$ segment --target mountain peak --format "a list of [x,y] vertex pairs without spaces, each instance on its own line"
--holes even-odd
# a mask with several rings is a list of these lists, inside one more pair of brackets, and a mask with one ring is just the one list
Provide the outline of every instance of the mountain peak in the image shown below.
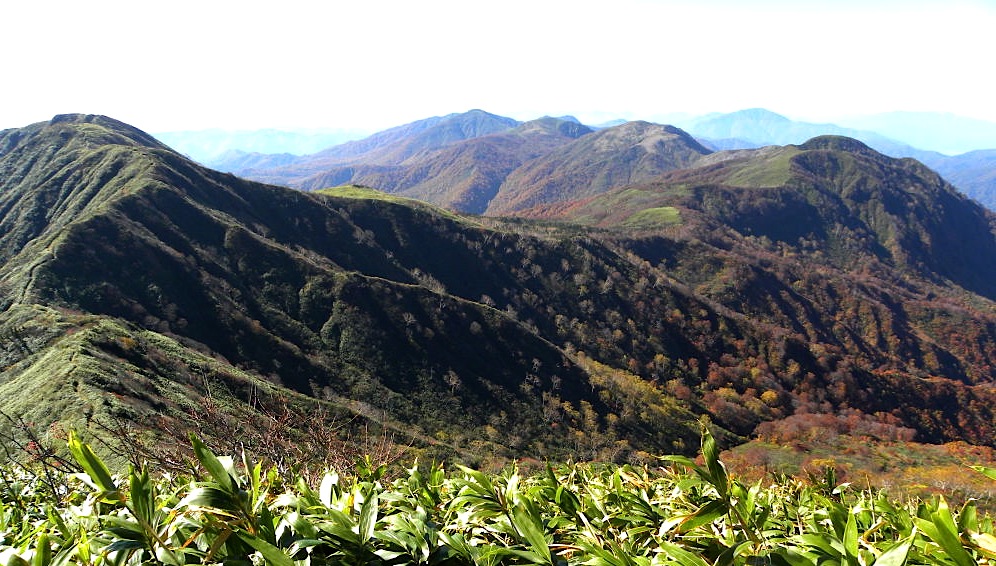
[[605,192],[611,188],[652,179],[668,171],[686,167],[710,152],[680,128],[642,121],[632,121],[584,135],[522,165],[508,176],[487,210],[488,214],[506,214],[544,204],[588,197]]
[[[82,114],[61,114],[46,122],[37,123],[24,128],[0,131],[0,266],[20,253],[23,257],[14,264],[29,271],[36,262],[46,261],[47,251],[65,227],[104,209],[107,204],[148,184],[148,171],[168,155],[176,157],[175,153],[143,131],[105,116]],[[161,155],[152,158],[149,150],[155,150]],[[11,281],[9,273],[0,278]],[[30,278],[20,281],[30,285]]]
[[805,150],[823,150],[844,151],[858,153],[876,152],[866,144],[856,139],[844,136],[832,135],[824,135],[815,137],[800,145],[799,147]]
[[123,123],[103,115],[95,114],[73,113],[57,114],[50,120],[49,124],[55,124],[66,123],[77,124],[90,123],[105,124],[117,126],[131,127]]
[[577,121],[562,117],[555,117],[545,116],[540,118],[523,123],[517,127],[517,131],[521,132],[536,131],[545,131],[549,133],[576,139],[582,136],[593,132],[593,130]]
[[762,108],[751,108],[749,109],[745,109],[731,113],[730,116],[759,121],[791,122],[788,118],[772,111]]
[[466,137],[477,137],[513,128],[519,124],[518,120],[497,115],[478,109],[473,109],[464,113],[453,114],[446,116],[440,125],[444,126],[455,125],[462,130]]
[[693,149],[697,152],[703,155],[711,153],[711,151],[683,129],[672,125],[665,125],[639,120],[626,122],[601,131],[604,132],[612,132],[649,139],[655,139],[662,136],[668,137],[672,136],[681,140],[683,144]]
[[97,114],[69,113],[56,115],[47,123],[35,124],[39,128],[66,127],[73,128],[78,134],[84,134],[87,141],[92,144],[99,145],[114,145],[141,146],[162,149],[170,149],[147,133],[133,126],[106,116]]

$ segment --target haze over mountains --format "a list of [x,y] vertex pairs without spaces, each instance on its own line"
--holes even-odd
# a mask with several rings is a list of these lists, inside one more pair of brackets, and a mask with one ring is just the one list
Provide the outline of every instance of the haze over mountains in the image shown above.
[[996,124],[949,115],[926,113],[892,113],[848,120],[854,127],[843,127],[833,124],[816,124],[793,121],[764,109],[753,109],[727,114],[711,115],[680,122],[680,126],[707,140],[708,144],[718,149],[737,149],[774,145],[797,144],[820,135],[840,135],[855,138],[883,153],[895,157],[913,157],[939,172],[968,195],[978,200],[991,209],[996,209],[996,185],[992,166],[996,145]]
[[[307,156],[237,152],[207,162],[218,168],[262,181],[277,183],[309,190],[349,182],[366,184],[466,212],[487,213],[492,199],[499,198],[490,212],[508,211],[509,193],[516,193],[531,168],[541,167],[544,154],[560,146],[527,133],[523,136],[512,130],[520,123],[478,110],[419,121]],[[954,156],[928,150],[870,131],[833,125],[799,122],[760,108],[725,114],[716,114],[681,120],[676,124],[697,138],[696,142],[710,151],[754,148],[769,145],[799,144],[819,135],[840,135],[859,139],[880,152],[895,157],[913,157],[930,166],[966,193],[992,209],[996,206],[996,183],[991,166],[994,150],[982,149]],[[940,117],[930,114],[895,114],[870,123],[882,125],[900,135],[917,129],[919,136],[902,137],[922,142],[937,139],[927,147],[968,147],[954,144],[955,133]],[[996,146],[996,125],[975,121],[961,123],[971,135],[964,138],[971,143]],[[599,128],[584,127],[571,118],[561,119],[575,129],[570,139],[578,139],[583,133],[620,128],[625,122],[606,124]],[[640,172],[627,173],[621,178],[619,171],[603,174],[590,190],[599,191],[607,183],[620,185],[626,175],[637,174],[632,180],[642,179]],[[470,142],[481,137],[506,133],[512,138]],[[613,163],[625,163],[631,158],[624,155],[611,155],[606,158]],[[486,126],[472,124],[486,115],[491,118]],[[563,162],[559,155],[550,155],[554,161]],[[901,128],[899,122],[905,119],[910,123]],[[447,134],[441,131],[448,127],[453,129]],[[411,147],[394,147],[398,143]]]
[[896,140],[901,140],[910,145],[951,155],[966,153],[982,149],[996,148],[996,125],[990,122],[944,113],[914,112],[890,112],[876,115],[848,118],[841,121],[844,125],[855,128],[873,131]]
[[282,154],[301,155],[315,153],[329,147],[366,136],[369,132],[358,130],[321,129],[315,130],[297,130],[289,131],[270,128],[257,130],[228,130],[216,129],[193,131],[160,132],[155,134],[156,138],[173,147],[179,149],[185,154],[202,163],[209,163],[233,158],[241,154]]
[[[595,131],[569,119],[548,118],[522,124],[479,111],[419,122],[267,171],[300,182],[338,170],[344,178],[396,181],[394,195],[356,186],[306,192],[249,181],[197,165],[135,128],[102,116],[66,115],[22,129],[0,131],[0,408],[39,422],[78,426],[122,418],[155,434],[182,429],[206,410],[235,415],[280,403],[325,407],[346,419],[406,434],[417,450],[472,459],[511,457],[626,459],[652,453],[695,450],[699,415],[709,415],[729,443],[749,437],[760,423],[820,413],[876,425],[881,435],[993,445],[996,434],[996,217],[915,160],[890,158],[853,139],[826,135],[797,145],[714,153],[678,128],[635,122]],[[519,218],[466,217],[400,195],[417,195],[457,208],[459,204]],[[201,434],[225,436],[225,419]]]

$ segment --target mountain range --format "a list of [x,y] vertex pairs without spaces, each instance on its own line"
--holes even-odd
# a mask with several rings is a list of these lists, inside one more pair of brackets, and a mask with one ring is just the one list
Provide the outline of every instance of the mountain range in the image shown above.
[[369,132],[360,130],[336,129],[283,130],[271,128],[255,130],[231,130],[217,129],[186,131],[156,132],[155,137],[195,160],[204,163],[223,162],[254,154],[280,154],[301,155],[315,153],[329,147],[365,137]]
[[[211,166],[257,180],[311,190],[350,182],[369,185],[464,212],[496,214],[507,213],[521,200],[528,207],[532,198],[517,196],[529,184],[529,191],[545,193],[572,192],[576,183],[592,184],[587,190],[595,192],[661,171],[661,167],[681,168],[691,164],[690,156],[719,151],[801,143],[823,134],[855,138],[891,157],[912,157],[930,166],[966,193],[991,209],[996,208],[996,182],[992,166],[992,150],[980,150],[952,156],[920,149],[869,130],[794,121],[765,109],[751,109],[725,114],[713,114],[678,121],[684,136],[650,152],[692,152],[672,163],[659,162],[644,171],[621,171],[640,160],[624,152],[645,152],[653,142],[642,143],[635,131],[646,128],[647,122],[613,122],[594,128],[581,125],[574,118],[545,118],[525,124],[478,110],[418,121],[308,155],[272,154],[235,152],[211,162]],[[616,171],[600,170],[593,164],[569,164],[564,154],[589,155],[591,142],[601,144],[600,159]],[[613,150],[603,141],[580,139],[586,134],[596,132],[618,144]],[[976,126],[976,141],[987,140],[983,122]],[[546,186],[538,189],[530,177],[538,170]],[[544,171],[558,167],[569,169],[571,174]],[[572,132],[554,132],[560,123]],[[647,141],[656,134],[646,133]],[[570,188],[552,186],[560,183]]]
[[[72,114],[0,135],[0,410],[33,422],[85,429],[98,436],[109,423],[126,422],[152,436],[196,430],[208,438],[223,438],[238,415],[283,403],[329,411],[354,427],[384,430],[431,457],[458,457],[474,462],[511,457],[630,459],[696,448],[700,417],[708,416],[727,445],[748,438],[759,424],[828,413],[911,433],[924,442],[960,440],[992,446],[996,433],[996,276],[996,217],[916,160],[890,158],[851,138],[825,135],[797,145],[713,152],[678,128],[636,122],[595,130],[561,117],[520,123],[478,111],[411,124],[266,173],[304,181],[338,167],[378,179],[403,179],[411,185],[388,193],[356,185],[304,191],[251,181],[200,166],[134,127],[100,116]],[[466,216],[425,201],[483,209],[487,216]],[[205,422],[204,411],[230,416]]]
[[643,122],[629,122],[595,131],[570,119],[546,117],[523,124],[477,110],[412,123],[273,167],[250,164],[235,172],[255,180],[311,190],[351,183],[370,186],[466,213],[504,214],[556,199],[596,194],[623,184],[650,179],[666,171],[687,166],[711,151],[680,129]]
[[[735,149],[754,148],[769,145],[799,144],[819,135],[839,135],[857,139],[885,154],[895,157],[912,157],[934,169],[968,195],[991,209],[996,209],[996,177],[993,166],[996,149],[974,149],[979,148],[996,148],[996,125],[987,122],[931,113],[892,113],[852,119],[849,123],[864,129],[827,124],[818,124],[794,121],[765,109],[752,109],[726,114],[709,115],[678,122],[680,126],[702,139],[706,145],[716,149]],[[923,147],[938,148],[934,150],[917,149]]]
[[914,112],[889,112],[867,116],[847,118],[840,122],[844,125],[865,130],[870,130],[913,146],[952,155],[967,153],[981,149],[996,148],[996,124],[946,113]]

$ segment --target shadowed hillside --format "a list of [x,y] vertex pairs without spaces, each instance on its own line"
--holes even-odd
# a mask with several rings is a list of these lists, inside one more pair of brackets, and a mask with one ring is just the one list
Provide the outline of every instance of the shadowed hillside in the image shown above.
[[[66,397],[61,414],[76,426],[100,415],[139,421],[158,412],[180,421],[223,391],[229,408],[252,407],[255,395],[321,404],[346,417],[410,435],[417,449],[470,458],[522,457],[627,459],[694,449],[699,415],[708,414],[733,440],[750,435],[758,424],[807,413],[853,413],[888,426],[909,427],[924,441],[959,439],[992,444],[995,324],[991,301],[964,289],[990,294],[982,277],[992,243],[991,217],[915,162],[888,160],[850,139],[825,137],[797,147],[708,155],[667,128],[633,152],[649,170],[686,159],[701,166],[667,173],[658,180],[541,210],[605,227],[464,217],[418,202],[357,187],[310,193],[254,183],[198,166],[123,124],[101,117],[75,115],[0,134],[3,262],[0,270],[5,346],[0,384],[7,391],[1,409],[25,407],[41,421],[56,415],[34,391],[56,391],[68,381],[80,394]],[[961,268],[952,261],[954,240],[940,233],[954,222],[978,252]],[[625,129],[585,134],[560,148],[591,140],[612,148]]]

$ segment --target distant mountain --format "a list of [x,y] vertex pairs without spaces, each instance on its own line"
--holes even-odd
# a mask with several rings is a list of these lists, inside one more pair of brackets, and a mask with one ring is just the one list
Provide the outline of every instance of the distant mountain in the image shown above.
[[495,115],[481,110],[472,110],[464,113],[455,114],[423,120],[381,132],[367,138],[324,150],[313,156],[318,160],[326,162],[342,163],[346,164],[360,161],[388,165],[400,164],[410,157],[458,142],[514,128],[520,123],[513,119]]
[[502,184],[487,210],[488,214],[505,214],[544,203],[572,200],[604,192],[611,188],[636,182],[649,180],[667,171],[687,167],[709,151],[686,133],[677,128],[636,121],[600,130],[556,149],[523,165],[511,173]]
[[[679,124],[712,150],[748,149],[769,145],[798,144],[820,135],[840,135],[860,140],[880,152],[893,157],[912,157],[933,168],[969,196],[978,200],[992,210],[996,210],[996,184],[989,152],[981,150],[951,157],[938,152],[973,147],[996,147],[996,124],[958,118],[954,116],[924,113],[890,113],[847,122],[869,128],[861,130],[830,124],[815,124],[795,121],[763,109],[752,109],[726,114],[714,114],[696,118]],[[938,151],[924,150],[919,147],[931,148]]]
[[[914,160],[886,158],[853,139],[826,136],[795,146],[709,153],[680,129],[637,123],[585,134],[578,124],[552,119],[517,126],[519,136],[553,140],[565,163],[550,175],[584,172],[582,184],[615,177],[580,200],[552,202],[541,193],[530,214],[548,219],[465,217],[413,200],[356,186],[307,192],[255,183],[199,166],[137,129],[100,116],[71,115],[0,134],[0,407],[42,427],[53,422],[102,434],[96,423],[126,423],[145,434],[183,436],[190,427],[210,438],[224,438],[247,415],[288,404],[298,412],[327,410],[351,426],[396,434],[419,455],[486,463],[512,457],[644,460],[663,452],[696,450],[700,417],[708,415],[725,445],[747,438],[762,423],[828,412],[856,422],[913,429],[920,441],[996,443],[996,314],[994,217]],[[481,148],[507,148],[484,135],[448,143],[371,146],[365,152],[423,160],[481,137]],[[640,181],[635,173],[687,164]]]
[[979,150],[953,156],[941,156],[926,160],[927,164],[968,195],[986,206],[991,210],[996,210],[996,149],[992,150]]
[[744,149],[755,149],[769,144],[764,144],[752,142],[737,138],[732,138],[714,139],[702,137],[695,138],[705,147],[712,151],[718,151]]
[[[463,115],[455,115],[385,131],[365,140],[351,142],[276,168],[243,169],[239,173],[259,181],[283,183],[306,191],[352,183],[361,184],[469,213],[503,214],[536,204],[595,194],[617,185],[649,179],[663,172],[686,166],[710,151],[678,128],[634,121],[596,131],[571,120],[547,117],[522,124],[477,111]],[[491,129],[499,131],[486,135],[478,135]],[[485,127],[466,128],[466,123]]]
[[269,153],[247,152],[239,150],[230,150],[204,163],[203,164],[219,171],[232,173],[262,169],[269,169],[278,168],[293,164],[300,159],[299,155],[288,153]]
[[198,162],[223,168],[232,166],[226,164],[226,155],[230,155],[234,152],[248,154],[285,154],[302,155],[314,153],[332,146],[363,137],[365,132],[358,130],[332,129],[324,130],[279,130],[275,129],[237,130],[213,129],[209,130],[163,132],[154,134],[157,139]]
[[512,129],[445,145],[437,150],[407,159],[404,164],[392,165],[371,164],[336,167],[301,181],[297,186],[307,191],[349,183],[357,183],[379,188],[464,212],[483,213],[509,174],[524,163],[593,131],[575,121],[548,117],[524,123]]
[[[386,130],[360,140],[326,146],[307,155],[239,149],[230,150],[199,161],[214,168],[257,180],[311,190],[346,183],[362,183],[466,212],[479,213],[485,212],[498,187],[517,165],[541,155],[522,137],[523,148],[513,148],[515,136],[501,142],[500,149],[490,140],[480,147],[450,148],[450,154],[434,155],[441,149],[486,135],[507,132],[518,125],[517,121],[478,110],[430,118]],[[725,114],[712,114],[696,117],[675,114],[676,124],[692,134],[707,151],[749,149],[772,145],[798,144],[821,135],[839,135],[859,139],[880,152],[895,157],[912,157],[939,171],[970,196],[995,209],[991,176],[984,156],[975,154],[958,157],[920,149],[872,131],[827,124],[800,123],[764,109],[751,109]],[[322,138],[316,135],[294,143],[291,133],[272,131],[243,132],[241,147],[314,147]],[[164,134],[162,139],[173,140],[183,148],[201,142],[199,149],[185,153],[210,152],[236,143],[238,136],[229,132],[194,132],[193,140]],[[942,128],[948,116],[897,113],[891,117],[923,121],[930,132]],[[977,141],[985,139],[985,122],[973,125]],[[617,120],[593,127],[605,130],[623,125],[626,120]],[[555,120],[580,125],[576,117],[566,116]]]
[[793,246],[814,238],[823,252],[831,251],[841,267],[867,257],[939,282],[947,280],[996,300],[996,216],[971,202],[933,171],[911,159],[898,160],[882,155],[854,139],[823,135],[800,145],[717,153],[702,158],[695,166],[664,175],[649,195],[644,188],[633,193],[639,198],[620,200],[630,189],[585,202],[571,216],[592,219],[600,225],[623,224],[649,207],[676,206],[693,209],[710,220],[747,235],[761,236]]
[[[767,145],[777,145],[798,144],[817,136],[826,135],[845,136],[860,140],[879,151],[894,157],[912,157],[920,159],[926,154],[930,154],[872,131],[866,131],[843,127],[833,124],[819,124],[795,121],[765,109],[755,108],[724,114],[711,114],[679,122],[677,125],[694,135],[725,149],[742,149]],[[746,142],[744,146],[738,147],[734,140]]]
[[867,116],[847,118],[840,121],[844,125],[874,131],[913,146],[952,155],[987,149],[996,149],[996,123],[959,116],[947,113],[917,112],[889,112]]
[[331,147],[311,155],[304,156],[281,168],[260,170],[240,170],[236,173],[262,181],[294,186],[306,183],[308,178],[323,174],[331,169],[352,165],[399,166],[410,158],[465,140],[508,130],[517,126],[518,121],[477,110],[472,110],[464,113],[428,118],[379,132],[366,138]]
[[629,120],[621,119],[614,119],[591,126],[596,129],[601,129],[613,127],[624,124]]

